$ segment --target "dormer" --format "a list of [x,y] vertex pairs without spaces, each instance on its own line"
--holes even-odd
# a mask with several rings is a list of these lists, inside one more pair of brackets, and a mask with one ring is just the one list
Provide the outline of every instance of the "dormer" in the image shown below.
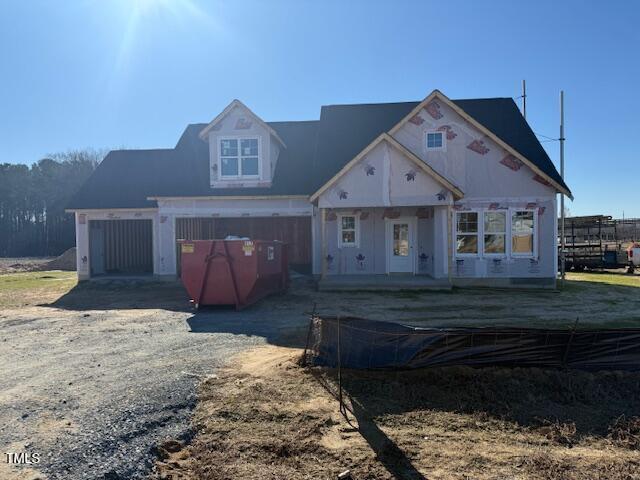
[[271,187],[273,173],[281,149],[286,147],[284,143],[275,130],[255,114],[241,102],[235,99],[199,133],[200,138],[209,144],[210,182],[211,188]]

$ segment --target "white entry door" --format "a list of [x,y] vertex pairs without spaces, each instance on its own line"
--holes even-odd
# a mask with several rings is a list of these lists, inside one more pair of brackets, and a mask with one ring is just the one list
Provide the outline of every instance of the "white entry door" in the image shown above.
[[401,219],[387,220],[387,247],[388,269],[389,273],[414,273],[414,220],[409,218]]

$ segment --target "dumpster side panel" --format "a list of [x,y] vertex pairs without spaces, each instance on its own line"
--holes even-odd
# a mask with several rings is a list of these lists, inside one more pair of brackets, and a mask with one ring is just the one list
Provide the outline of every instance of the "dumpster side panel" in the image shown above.
[[232,240],[181,241],[181,250],[182,280],[192,301],[197,305],[235,305],[238,309],[246,306],[271,293],[284,290],[288,282],[288,266],[285,245],[280,242]]

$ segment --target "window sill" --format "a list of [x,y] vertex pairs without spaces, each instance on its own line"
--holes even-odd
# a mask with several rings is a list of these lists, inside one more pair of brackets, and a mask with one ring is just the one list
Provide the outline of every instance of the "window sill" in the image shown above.
[[271,181],[266,181],[257,179],[249,180],[242,179],[230,180],[226,179],[222,180],[218,179],[220,180],[215,180],[210,183],[210,188],[269,188],[273,185]]
[[219,178],[219,181],[243,181],[247,180],[254,181],[259,181],[261,180],[260,176],[222,176],[222,174]]

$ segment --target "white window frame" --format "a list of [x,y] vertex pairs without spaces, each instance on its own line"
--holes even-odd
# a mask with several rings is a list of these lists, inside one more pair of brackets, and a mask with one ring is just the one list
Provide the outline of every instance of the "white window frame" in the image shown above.
[[[515,208],[513,207],[509,209],[508,229],[509,227],[509,253],[512,258],[529,258],[538,259],[538,232],[539,226],[537,209],[525,208]],[[512,236],[513,232],[512,219],[514,212],[531,212],[533,215],[533,239],[532,252],[528,253],[516,253],[512,251]]]
[[[339,248],[359,248],[360,244],[360,220],[359,215],[355,214],[337,214],[338,226],[338,244]],[[342,217],[354,217],[354,222],[355,242],[351,243],[344,243],[342,239],[343,228],[342,227]]]
[[[454,258],[501,258],[524,259],[538,259],[539,218],[537,209],[511,207],[497,212],[504,212],[506,216],[505,249],[505,254],[485,253],[484,240],[485,231],[484,226],[484,213],[496,211],[485,208],[476,208],[465,210],[453,211],[454,215],[452,223],[452,250]],[[512,250],[512,217],[515,212],[529,212],[533,213],[533,251],[530,253],[514,253]],[[457,215],[462,213],[477,213],[478,217],[478,251],[476,254],[470,253],[457,253],[457,237],[459,233],[457,229]],[[466,234],[463,231],[459,234]]]
[[[482,223],[484,219],[481,209],[472,209],[468,210],[454,211],[453,228],[454,232],[453,237],[453,249],[454,257],[467,258],[479,258],[482,254],[482,248],[481,241],[483,240],[482,227]],[[478,226],[475,234],[477,237],[477,253],[459,253],[457,250],[457,238],[458,234],[463,235],[475,235],[472,233],[458,232],[458,225],[457,218],[458,214],[464,214],[467,213],[476,213]]]
[[[249,135],[245,136],[222,136],[217,138],[217,142],[218,156],[217,160],[218,168],[218,180],[224,180],[251,179],[253,180],[261,179],[262,167],[262,146],[261,137],[256,135]],[[242,139],[243,141],[249,139],[253,139],[257,140],[258,148],[258,175],[242,175],[242,159],[243,157],[240,144]],[[222,175],[222,150],[221,143],[226,140],[236,140],[238,143],[238,153],[237,157],[233,157],[225,156],[225,158],[238,158],[238,175]]]
[[[434,151],[446,151],[446,144],[447,140],[445,131],[431,130],[426,130],[424,138],[424,142],[425,148],[427,152]],[[428,147],[428,134],[437,134],[441,135],[442,141],[442,147]]]
[[[482,209],[482,224],[479,228],[482,232],[482,241],[481,254],[483,257],[496,258],[504,258],[508,256],[508,251],[510,247],[511,240],[510,229],[510,215],[507,209],[494,210],[490,209]],[[488,213],[502,213],[505,217],[505,232],[485,232],[485,215]],[[504,252],[502,253],[489,253],[485,252],[485,235],[490,235],[493,234],[504,234],[505,239]]]

